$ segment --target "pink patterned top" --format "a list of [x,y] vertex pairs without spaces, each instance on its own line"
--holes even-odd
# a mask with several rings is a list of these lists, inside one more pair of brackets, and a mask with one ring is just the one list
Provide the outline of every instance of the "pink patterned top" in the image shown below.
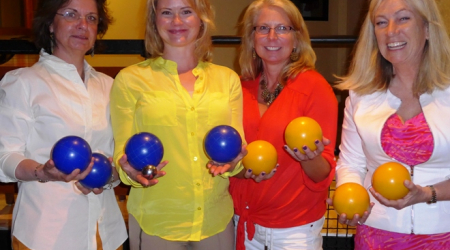
[[434,143],[432,135],[423,113],[421,113],[403,123],[400,117],[395,113],[389,117],[384,126],[381,133],[381,141],[382,147],[386,154],[398,161],[406,164],[412,166],[425,162],[430,158],[433,151]]
[[[433,136],[422,112],[420,114],[403,123],[400,117],[396,114],[391,115],[386,122],[381,133],[381,141],[382,147],[386,154],[398,161],[406,164],[412,166],[425,162],[430,158],[434,148]],[[427,235],[403,234],[401,233],[391,232],[363,225],[357,227],[355,239],[355,250],[386,249],[450,249],[450,233]]]

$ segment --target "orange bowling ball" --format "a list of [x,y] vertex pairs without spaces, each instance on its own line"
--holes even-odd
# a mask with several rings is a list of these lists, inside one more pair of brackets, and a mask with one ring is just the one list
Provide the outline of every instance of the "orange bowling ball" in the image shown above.
[[306,154],[302,148],[305,145],[309,147],[313,151],[317,149],[315,142],[315,140],[322,140],[322,130],[320,126],[314,119],[307,117],[298,117],[291,121],[288,125],[285,130],[285,140],[288,146],[292,149],[297,148],[302,154]]
[[411,177],[409,172],[402,164],[395,162],[388,162],[381,165],[374,171],[372,178],[372,186],[374,190],[384,197],[390,200],[396,200],[400,199],[404,197],[408,194],[409,190],[403,184],[405,180],[411,181]]
[[252,174],[258,175],[263,172],[267,174],[271,172],[273,168],[277,165],[277,152],[274,146],[270,143],[266,141],[262,140],[258,140],[250,143],[246,148],[248,152],[246,156],[242,159],[243,165],[246,169],[252,169]]
[[359,184],[355,183],[345,183],[340,186],[335,190],[333,198],[333,204],[334,208],[338,214],[346,213],[347,219],[351,220],[356,213],[361,217],[363,216],[364,212],[368,210],[370,205],[370,200],[369,195],[367,191],[364,187]]

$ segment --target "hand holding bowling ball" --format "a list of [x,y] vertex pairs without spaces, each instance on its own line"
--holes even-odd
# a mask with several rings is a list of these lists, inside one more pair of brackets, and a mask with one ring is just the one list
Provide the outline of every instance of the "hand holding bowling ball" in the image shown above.
[[83,138],[76,136],[66,136],[57,141],[54,145],[51,152],[51,158],[53,161],[56,168],[63,173],[68,175],[78,168],[82,172],[86,169],[91,161],[92,153],[91,149],[89,145]]
[[97,188],[101,188],[106,185],[111,178],[112,174],[112,166],[109,160],[105,155],[98,153],[93,153],[92,156],[94,159],[94,163],[92,168],[88,175],[84,179],[79,181],[84,187],[91,189]]
[[348,220],[352,220],[357,213],[361,218],[364,214],[365,211],[369,211],[370,207],[370,200],[369,195],[367,191],[364,187],[359,184],[355,183],[345,183],[338,187],[335,191],[332,200],[334,208],[339,215],[344,214]]
[[125,153],[127,156],[128,163],[135,169],[141,171],[142,175],[149,179],[156,177],[157,172],[156,168],[160,163],[164,154],[164,149],[162,143],[158,137],[153,134],[146,132],[142,132],[132,136],[128,141],[125,147]]
[[387,163],[380,165],[374,172],[372,176],[372,186],[375,191],[384,197],[389,200],[396,200],[404,198],[409,192],[409,189],[405,187],[404,183],[405,179],[411,181],[411,177],[409,172],[402,164],[395,162],[387,162]]
[[276,166],[278,161],[277,152],[274,146],[270,143],[266,141],[262,140],[252,141],[246,148],[248,152],[246,156],[242,159],[243,167],[248,170],[251,169],[253,175],[259,175],[263,172],[269,174]]
[[316,140],[322,141],[323,136],[321,127],[314,119],[307,117],[298,117],[291,121],[288,125],[285,130],[285,140],[290,149],[297,149],[300,153],[305,154],[303,147],[306,146],[312,151],[314,151],[317,149]]
[[240,135],[238,131],[232,127],[227,125],[220,125],[222,126],[217,126],[210,130],[205,137],[204,142],[204,146],[206,153],[210,159],[217,163],[228,163],[234,160],[238,156],[241,151],[242,147],[242,140]]

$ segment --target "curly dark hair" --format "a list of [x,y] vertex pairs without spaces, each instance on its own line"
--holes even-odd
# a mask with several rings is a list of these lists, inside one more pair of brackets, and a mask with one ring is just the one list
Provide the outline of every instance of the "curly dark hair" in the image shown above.
[[[47,53],[51,53],[51,48],[52,37],[50,33],[50,26],[53,22],[56,14],[58,10],[69,4],[71,0],[39,0],[33,21],[33,25],[32,29],[34,38],[35,45],[39,48],[43,48]],[[106,5],[106,0],[94,0],[96,3],[99,18],[99,22],[97,28],[97,34],[100,38],[107,32],[108,26],[112,23],[113,19],[108,13]]]

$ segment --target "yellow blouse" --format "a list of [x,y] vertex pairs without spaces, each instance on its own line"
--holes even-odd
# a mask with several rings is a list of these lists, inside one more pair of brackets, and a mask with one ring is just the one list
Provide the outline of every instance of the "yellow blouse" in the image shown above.
[[[118,168],[121,179],[124,183],[132,186],[127,205],[128,212],[134,216],[145,233],[174,241],[198,241],[223,231],[233,215],[233,204],[228,190],[229,182],[227,174],[214,177],[209,173],[206,165],[208,160],[203,147],[204,136],[212,128],[219,125],[229,125],[238,130],[244,140],[242,121],[242,92],[238,75],[233,71],[225,67],[206,62],[199,62],[193,73],[197,79],[192,97],[181,84],[178,76],[176,63],[159,57],[123,69],[115,79],[111,93],[111,115],[115,144],[114,159],[116,163],[123,154],[124,146],[129,137],[139,132],[151,132],[161,139],[164,147],[164,159],[169,161],[165,168],[166,175],[160,178],[157,185],[144,189],[140,184],[130,181],[120,167]],[[243,167],[239,164],[230,175],[238,173]]]

